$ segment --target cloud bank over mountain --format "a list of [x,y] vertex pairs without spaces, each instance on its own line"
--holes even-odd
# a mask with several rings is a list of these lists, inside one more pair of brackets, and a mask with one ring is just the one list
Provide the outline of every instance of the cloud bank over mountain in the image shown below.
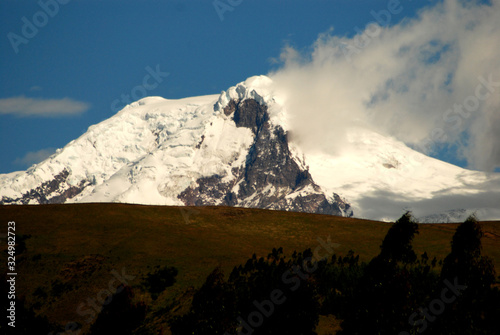
[[348,149],[344,130],[351,125],[362,125],[393,136],[424,153],[431,154],[444,149],[452,149],[456,160],[466,160],[469,168],[490,171],[500,168],[500,38],[500,0],[493,0],[489,4],[472,1],[447,0],[420,12],[416,18],[408,19],[398,16],[404,1],[398,6],[373,8],[372,15],[374,20],[361,29],[353,28],[354,36],[336,36],[334,29],[320,35],[309,51],[303,52],[287,46],[281,54],[282,68],[270,74],[278,87],[283,87],[286,95],[295,137],[306,148],[333,153]]

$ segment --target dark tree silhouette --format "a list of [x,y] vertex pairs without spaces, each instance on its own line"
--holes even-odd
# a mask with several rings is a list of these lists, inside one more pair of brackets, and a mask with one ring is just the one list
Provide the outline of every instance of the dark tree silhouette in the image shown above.
[[145,304],[141,302],[135,303],[133,301],[134,295],[130,287],[121,285],[117,290],[117,292],[112,296],[109,304],[104,306],[90,330],[90,335],[103,335],[114,334],[131,335],[135,329],[141,325],[146,315],[146,308]]
[[453,237],[451,244],[451,253],[444,259],[441,277],[444,279],[452,280],[456,277],[463,283],[468,286],[468,290],[477,293],[489,289],[494,282],[495,278],[495,272],[492,260],[488,257],[482,256],[482,249],[481,240],[483,233],[480,225],[474,216],[470,216],[467,220],[458,227]]
[[[409,213],[405,213],[388,231],[380,247],[380,253],[367,264],[359,264],[359,258],[351,251],[345,256],[334,255],[317,263],[309,263],[313,253],[309,249],[301,253],[294,252],[291,258],[284,257],[282,249],[273,249],[266,259],[255,255],[244,264],[234,268],[226,282],[220,270],[214,271],[194,297],[190,312],[172,323],[173,335],[188,334],[254,334],[301,334],[314,335],[320,314],[334,314],[336,318],[342,320],[342,330],[339,334],[414,334],[421,333],[443,335],[447,334],[486,335],[498,334],[500,309],[500,291],[493,287],[495,275],[491,260],[481,255],[481,227],[474,218],[470,218],[458,228],[452,241],[452,250],[444,262],[435,258],[431,259],[425,251],[418,259],[412,247],[413,238],[418,232],[418,226]],[[280,295],[279,303],[272,303],[271,293],[279,291]],[[436,269],[443,264],[441,275]]]
[[173,285],[176,281],[175,277],[178,275],[178,271],[175,267],[171,267],[165,266],[161,268],[158,265],[153,272],[148,273],[142,283],[145,289],[150,293],[153,300],[156,300],[159,295],[167,288]]
[[457,299],[446,306],[444,311],[429,328],[436,333],[443,334],[497,334],[500,327],[498,320],[500,313],[500,296],[498,288],[492,288],[495,278],[495,270],[491,259],[482,255],[481,239],[483,235],[482,229],[475,216],[471,216],[458,227],[453,237],[450,254],[444,259],[441,275],[442,282],[461,288],[455,294]]
[[406,212],[403,216],[394,223],[389,230],[382,243],[381,248],[380,257],[385,260],[407,263],[412,263],[416,261],[417,257],[412,247],[412,242],[415,234],[418,234],[418,225],[413,218],[410,212]]
[[342,334],[397,334],[407,326],[409,313],[418,306],[412,294],[411,277],[412,273],[407,265],[416,261],[416,256],[411,244],[415,234],[418,233],[418,226],[408,211],[391,226],[383,241],[380,254],[371,260],[357,286],[355,294],[347,310],[342,326]]
[[235,297],[233,288],[225,282],[223,272],[217,267],[207,278],[202,287],[195,293],[190,310],[185,316],[175,318],[171,323],[171,330],[174,335],[194,334],[201,335],[211,335],[224,334],[226,331],[232,334],[236,332],[237,320],[237,316],[235,308]]
[[[315,282],[312,275],[315,265],[309,262],[313,256],[311,249],[307,249],[302,253],[294,253],[291,259],[285,259],[281,248],[273,250],[266,259],[254,256],[246,262],[244,266],[235,268],[230,276],[229,282],[234,285],[237,293],[237,307],[241,323],[247,331],[252,330],[254,335],[269,334],[298,335],[313,334],[318,322],[320,306],[317,295]],[[273,301],[273,294],[280,298]]]
[[304,271],[304,264],[313,265],[308,263],[312,253],[310,249],[302,253],[295,253],[292,259],[287,260],[283,257],[281,248],[275,249],[266,259],[262,258],[258,259],[255,255],[242,266],[234,268],[227,282],[220,270],[216,269],[207,279],[205,283],[194,296],[190,312],[184,316],[175,318],[171,324],[171,330],[174,335],[189,334],[205,335],[220,334],[252,334],[313,335],[319,316],[319,304],[313,281]]
[[363,275],[366,263],[359,263],[359,255],[355,255],[351,249],[345,257],[333,255],[329,261],[323,260],[318,263],[318,270],[314,273],[314,277],[317,288],[318,294],[324,298],[321,308],[321,314],[327,315],[333,314],[340,319],[344,319],[350,303],[356,295],[356,290]]

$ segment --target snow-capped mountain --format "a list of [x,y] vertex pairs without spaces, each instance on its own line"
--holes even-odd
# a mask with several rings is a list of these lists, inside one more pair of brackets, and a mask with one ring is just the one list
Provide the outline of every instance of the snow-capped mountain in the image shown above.
[[300,157],[290,149],[285,129],[280,125],[283,112],[265,89],[272,83],[268,77],[254,77],[218,95],[172,100],[155,97],[145,98],[128,106],[111,118],[92,127],[82,136],[56,152],[52,157],[25,171],[0,176],[0,193],[4,204],[14,203],[113,202],[171,205],[224,205],[262,208],[342,215],[351,215],[350,206],[334,193],[326,193],[315,183]]
[[411,149],[403,143],[360,126],[347,129],[348,142],[343,153],[331,153],[303,148],[290,134],[286,96],[277,89],[269,77],[259,76],[250,78],[220,94],[174,100],[152,97],[142,99],[126,107],[111,118],[89,128],[85,134],[68,144],[46,160],[24,171],[0,175],[0,195],[2,204],[30,204],[96,202],[114,202],[168,205],[226,205],[351,216],[387,220],[396,218],[409,208],[418,216],[434,218],[445,212],[462,213],[445,217],[460,220],[474,210],[481,219],[500,219],[500,175],[467,170],[430,158]]

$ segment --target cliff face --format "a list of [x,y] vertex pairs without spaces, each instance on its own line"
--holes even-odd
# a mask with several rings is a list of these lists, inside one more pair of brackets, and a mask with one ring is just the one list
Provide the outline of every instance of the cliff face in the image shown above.
[[178,196],[186,205],[211,205],[220,204],[224,205],[317,213],[340,215],[350,211],[350,206],[336,195],[330,202],[306,169],[300,167],[294,158],[289,148],[287,135],[281,126],[273,125],[269,122],[269,116],[266,105],[261,105],[253,98],[243,100],[231,100],[224,109],[224,115],[231,117],[237,127],[245,127],[250,129],[254,135],[254,140],[249,150],[245,163],[230,170],[234,178],[229,182],[223,183],[224,176],[215,175],[198,179],[195,186],[190,186]]

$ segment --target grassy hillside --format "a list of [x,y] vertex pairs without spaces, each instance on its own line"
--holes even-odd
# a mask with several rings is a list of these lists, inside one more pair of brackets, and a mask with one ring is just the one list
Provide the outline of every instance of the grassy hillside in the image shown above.
[[[0,216],[4,226],[1,237],[6,235],[8,221],[15,221],[18,239],[24,235],[32,236],[25,239],[26,251],[17,257],[17,293],[26,296],[27,304],[34,305],[36,312],[47,316],[51,322],[63,325],[73,321],[81,323],[85,332],[94,319],[88,311],[93,300],[105,299],[105,289],[119,285],[111,271],[128,274],[130,286],[139,286],[142,278],[156,265],[175,266],[179,271],[176,284],[162,294],[151,311],[161,316],[162,311],[174,301],[182,301],[190,287],[198,287],[215,267],[219,266],[227,272],[235,266],[245,262],[253,253],[265,257],[273,247],[283,247],[285,254],[319,246],[318,238],[339,244],[336,254],[345,254],[351,249],[360,255],[361,260],[368,261],[379,252],[379,246],[391,224],[365,220],[299,213],[220,207],[170,207],[110,204],[80,204],[73,205],[0,206]],[[444,258],[450,250],[450,242],[457,224],[420,224],[420,234],[414,239],[414,248],[418,255],[426,251],[430,257]],[[483,253],[493,258],[496,270],[500,269],[500,222],[483,222]],[[322,319],[321,328],[332,321]],[[5,255],[2,251],[2,263],[6,264]],[[5,237],[1,248],[6,249]],[[146,300],[150,297],[140,296]]]

